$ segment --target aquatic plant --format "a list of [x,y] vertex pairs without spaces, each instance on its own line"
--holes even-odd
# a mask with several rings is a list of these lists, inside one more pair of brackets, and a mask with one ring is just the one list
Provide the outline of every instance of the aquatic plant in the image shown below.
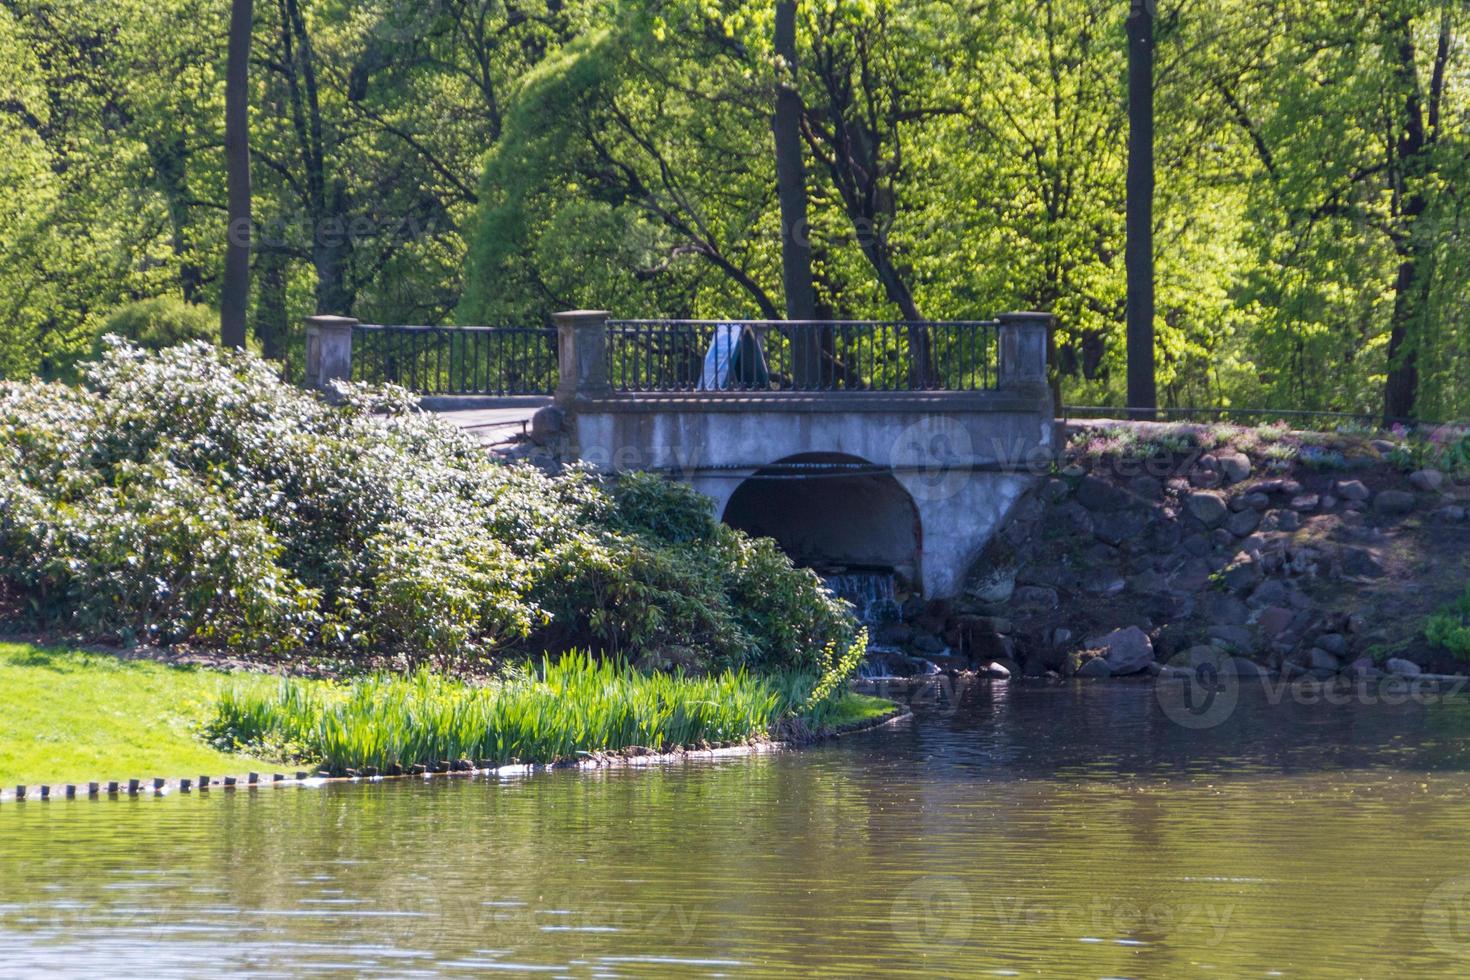
[[823,674],[793,671],[763,676],[736,669],[706,676],[642,672],[624,663],[573,653],[554,660],[545,657],[536,668],[478,686],[423,669],[410,676],[378,675],[341,685],[284,678],[273,692],[240,686],[223,692],[205,732],[216,745],[293,754],[334,773],[371,767],[382,769],[465,759],[494,765],[559,762],[590,753],[642,748],[659,751],[704,745],[740,743],[765,735],[779,722],[794,717],[820,728],[838,711],[846,687],[839,682],[864,653],[861,641],[840,656],[832,655]]

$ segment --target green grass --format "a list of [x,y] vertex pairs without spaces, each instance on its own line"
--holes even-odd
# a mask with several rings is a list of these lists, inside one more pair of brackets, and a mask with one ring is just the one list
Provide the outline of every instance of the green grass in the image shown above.
[[879,715],[877,699],[852,699],[841,689],[811,701],[817,678],[809,675],[756,676],[737,671],[704,677],[644,672],[574,654],[522,676],[477,687],[424,671],[410,677],[378,676],[335,687],[284,679],[269,691],[254,687],[224,693],[210,727],[216,737],[261,750],[285,750],[334,772],[372,767],[382,769],[465,759],[497,765],[558,762],[588,753],[640,748],[661,751],[693,746],[738,743],[766,735],[777,723],[794,716],[819,729]]
[[472,758],[500,763],[558,761],[584,752],[737,743],[761,736],[787,717],[800,717],[813,731],[845,727],[881,717],[892,709],[891,702],[838,690],[811,703],[816,677],[794,674],[759,677],[738,672],[700,678],[640,672],[579,657],[487,687],[472,687],[442,676],[376,677],[341,684],[168,666],[150,661],[128,661],[104,654],[0,642],[0,786],[233,774],[293,759],[334,770]]
[[258,760],[215,750],[194,735],[194,727],[209,716],[212,699],[229,684],[245,689],[274,686],[271,678],[248,678],[142,661],[126,661],[105,655],[13,644],[0,645],[0,787],[43,782],[59,783],[238,773]]
[[850,692],[837,703],[837,707],[827,722],[833,727],[844,727],[876,721],[893,713],[896,706],[894,702],[881,698]]

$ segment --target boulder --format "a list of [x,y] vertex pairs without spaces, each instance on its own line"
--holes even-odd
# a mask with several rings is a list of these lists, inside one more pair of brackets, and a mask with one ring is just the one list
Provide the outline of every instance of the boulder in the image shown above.
[[1269,532],[1273,531],[1294,532],[1301,528],[1301,517],[1295,510],[1270,510],[1265,514],[1260,526],[1261,530]]
[[970,634],[967,652],[972,660],[979,662],[999,660],[1014,660],[1016,655],[1016,643],[1011,637],[993,633]]
[[1373,510],[1380,515],[1391,516],[1400,516],[1408,514],[1414,510],[1416,505],[1416,499],[1414,495],[1406,491],[1392,490],[1383,490],[1372,501]]
[[1235,536],[1242,538],[1247,537],[1254,533],[1261,524],[1262,516],[1259,511],[1252,509],[1245,509],[1232,514],[1226,523],[1226,529]]
[[1081,585],[1082,591],[1092,595],[1101,596],[1113,596],[1122,593],[1128,587],[1125,578],[1115,570],[1104,569],[1084,577]]
[[1189,493],[1185,500],[1185,505],[1189,513],[1208,527],[1215,527],[1225,520],[1229,511],[1225,500],[1218,494],[1202,491]]
[[1355,578],[1379,578],[1386,572],[1376,554],[1366,548],[1346,546],[1339,550],[1340,567],[1344,576]]
[[1243,454],[1236,453],[1219,456],[1219,467],[1227,483],[1239,483],[1249,478],[1252,472],[1252,465],[1250,459]]
[[1026,607],[1048,609],[1055,609],[1059,603],[1059,592],[1054,588],[1043,586],[1023,586],[1016,588],[1011,598],[1012,604],[1018,607]]
[[536,445],[546,446],[557,439],[565,430],[565,412],[558,406],[545,406],[534,413],[529,426],[529,436]]
[[1433,517],[1441,523],[1460,523],[1465,521],[1467,517],[1467,511],[1465,507],[1454,505],[1449,505],[1434,512]]
[[1255,635],[1250,628],[1243,626],[1215,625],[1207,628],[1206,634],[1215,645],[1224,647],[1229,650],[1242,654],[1249,654],[1254,652],[1256,647]]
[[1315,642],[1318,648],[1340,658],[1345,656],[1348,652],[1348,642],[1347,637],[1339,633],[1329,633],[1318,637]]
[[1416,489],[1422,492],[1431,493],[1438,492],[1442,487],[1445,481],[1445,476],[1441,471],[1434,469],[1424,469],[1411,474],[1409,478],[1410,484]]
[[1094,518],[1094,533],[1098,539],[1112,546],[1117,546],[1141,536],[1149,522],[1146,514],[1139,509],[1125,510],[1099,513]]
[[1280,606],[1271,606],[1262,610],[1258,615],[1256,621],[1263,634],[1269,639],[1273,639],[1285,632],[1290,625],[1295,615],[1291,610]]
[[1006,617],[977,615],[960,615],[955,618],[955,625],[960,629],[975,634],[1010,634],[1013,630],[1013,622]]
[[1282,607],[1288,605],[1290,601],[1291,587],[1286,583],[1278,579],[1268,579],[1260,584],[1250,595],[1248,601],[1254,607]]
[[1128,490],[1135,496],[1151,502],[1155,502],[1163,499],[1163,484],[1157,478],[1144,474],[1132,478],[1128,484]]
[[1041,491],[1041,499],[1048,504],[1056,504],[1062,502],[1071,492],[1070,486],[1063,480],[1051,478],[1047,482]]
[[1090,511],[1103,512],[1119,510],[1127,506],[1129,499],[1125,492],[1112,484],[1095,476],[1088,475],[1079,483],[1076,493],[1076,500]]
[[1241,657],[1232,657],[1222,669],[1222,673],[1227,671],[1232,672],[1236,677],[1261,679],[1269,676],[1269,670],[1251,660]]
[[1113,676],[1112,672],[1106,659],[1102,657],[1095,657],[1083,663],[1074,675],[1079,678],[1104,679]]
[[1252,590],[1263,581],[1264,573],[1259,563],[1248,555],[1242,554],[1223,572],[1223,582],[1227,589],[1237,593],[1244,593]]
[[1371,495],[1367,487],[1359,480],[1348,480],[1344,481],[1337,481],[1334,486],[1334,493],[1343,500],[1359,502],[1367,501]]
[[1384,672],[1374,664],[1370,657],[1360,657],[1346,667],[1345,672],[1355,677],[1366,678],[1375,678],[1383,676]]
[[1112,675],[1123,675],[1141,672],[1154,660],[1154,650],[1149,636],[1136,626],[1132,626],[1089,640],[1086,644],[1087,648],[1105,651],[1105,659]]
[[1304,654],[1293,654],[1287,659],[1286,663],[1297,669],[1293,673],[1304,673],[1319,679],[1326,679],[1336,675],[1341,670],[1341,665],[1337,658],[1324,651],[1315,648]]
[[1249,620],[1249,610],[1242,600],[1234,596],[1212,591],[1203,598],[1200,607],[1200,612],[1210,623],[1218,625],[1243,625]]
[[1321,499],[1318,494],[1303,494],[1293,497],[1289,505],[1292,510],[1301,513],[1305,513],[1314,511],[1318,509],[1320,505]]
[[1014,570],[1002,568],[992,568],[976,578],[966,590],[967,595],[986,603],[1004,603],[1011,600],[1016,590],[1016,574]]
[[1191,559],[1183,564],[1169,579],[1169,586],[1172,591],[1183,593],[1190,593],[1198,591],[1208,585],[1213,570],[1207,561],[1200,559]]
[[1013,672],[1007,665],[997,662],[993,662],[982,667],[979,672],[980,676],[996,680],[1009,680]]
[[1422,672],[1422,668],[1417,664],[1404,658],[1389,658],[1384,665],[1385,669],[1392,675],[1403,677],[1418,677]]

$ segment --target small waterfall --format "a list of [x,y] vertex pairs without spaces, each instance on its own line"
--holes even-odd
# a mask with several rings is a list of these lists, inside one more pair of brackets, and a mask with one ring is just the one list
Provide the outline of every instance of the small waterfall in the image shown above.
[[823,581],[829,591],[852,604],[860,621],[867,626],[877,626],[898,621],[902,617],[897,597],[897,584],[895,576],[891,570],[873,571],[849,571],[823,576]]

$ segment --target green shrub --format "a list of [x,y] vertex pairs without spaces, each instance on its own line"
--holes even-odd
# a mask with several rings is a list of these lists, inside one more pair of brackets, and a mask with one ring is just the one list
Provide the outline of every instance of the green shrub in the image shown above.
[[206,307],[188,303],[177,297],[165,296],[130,303],[120,307],[110,314],[94,344],[94,354],[101,354],[104,349],[104,338],[111,335],[144,349],[156,351],[191,341],[213,342],[220,330],[219,314]]
[[[574,652],[554,662],[543,658],[539,668],[478,687],[423,670],[409,677],[379,675],[342,686],[284,678],[273,694],[256,688],[225,691],[205,732],[220,747],[292,754],[339,774],[348,769],[401,767],[465,759],[496,764],[549,763],[576,758],[580,754],[638,747],[661,751],[707,744],[739,743],[768,733],[776,723],[795,715],[815,727],[838,715],[843,691],[810,674],[793,672],[762,677],[735,670],[703,677],[644,673],[622,664],[598,661]],[[831,661],[833,666],[862,655],[862,644],[854,644],[851,651]]]
[[579,468],[554,478],[529,467],[498,465],[451,424],[419,411],[406,391],[345,386],[339,405],[281,383],[269,365],[252,355],[193,343],[153,353],[121,345],[90,368],[83,387],[37,382],[0,384],[0,599],[28,623],[91,637],[168,643],[186,641],[275,652],[304,648],[353,657],[392,657],[407,664],[581,647],[634,656],[666,650],[693,651],[699,667],[818,670],[829,643],[845,650],[856,631],[848,607],[828,595],[812,572],[795,568],[769,541],[754,541],[716,522],[704,497],[646,474],[605,481]]
[[1465,594],[1454,603],[1429,618],[1426,627],[1426,637],[1433,646],[1446,650],[1460,660],[1470,660],[1470,587],[1467,587]]

